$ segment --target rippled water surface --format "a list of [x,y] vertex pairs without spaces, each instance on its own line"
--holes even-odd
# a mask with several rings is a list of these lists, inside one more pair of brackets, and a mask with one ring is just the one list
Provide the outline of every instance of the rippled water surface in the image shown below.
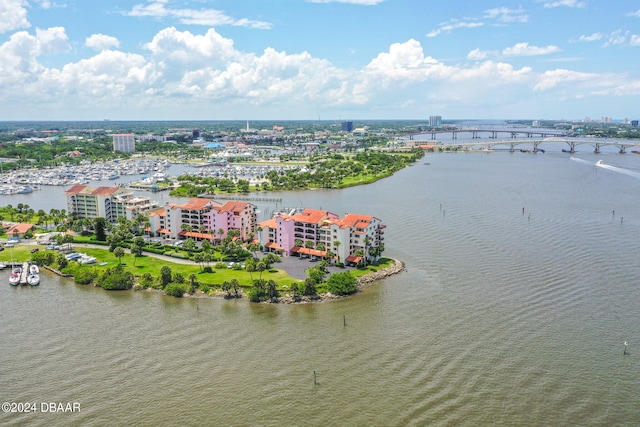
[[[371,286],[354,297],[330,303],[285,306],[256,305],[243,301],[176,299],[145,293],[114,293],[77,285],[45,273],[39,288],[0,286],[0,399],[11,402],[80,402],[80,414],[0,414],[1,425],[358,425],[401,426],[410,425],[635,425],[640,418],[639,391],[640,331],[640,273],[636,265],[640,242],[640,179],[632,173],[639,170],[640,155],[578,153],[573,157],[548,151],[544,154],[505,153],[428,154],[425,160],[373,185],[338,191],[318,191],[282,194],[283,205],[328,209],[340,215],[349,212],[375,215],[388,225],[385,236],[386,255],[405,260],[408,271]],[[614,168],[594,167],[598,159]],[[625,340],[631,354],[623,355]]]

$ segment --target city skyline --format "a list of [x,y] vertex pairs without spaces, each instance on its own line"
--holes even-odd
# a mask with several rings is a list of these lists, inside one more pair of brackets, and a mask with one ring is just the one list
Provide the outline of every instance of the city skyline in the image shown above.
[[552,0],[461,2],[394,0],[288,0],[280,3],[185,0],[149,0],[93,2],[74,0],[0,0],[0,120],[261,120],[284,119],[299,120],[424,119],[437,114],[447,119],[580,119],[588,117],[638,118],[636,97],[640,94],[640,74],[636,58],[640,49],[640,3],[627,1],[612,3],[596,0]]

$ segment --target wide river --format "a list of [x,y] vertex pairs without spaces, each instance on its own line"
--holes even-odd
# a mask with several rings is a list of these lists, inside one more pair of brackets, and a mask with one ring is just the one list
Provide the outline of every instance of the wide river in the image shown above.
[[[640,155],[582,152],[572,155],[547,150],[546,154],[496,152],[484,153],[429,154],[421,161],[376,184],[337,191],[315,191],[272,194],[287,205],[375,215],[387,223],[385,255],[406,261],[407,271],[365,289],[363,293],[335,302],[301,305],[270,305],[212,299],[180,299],[141,292],[108,292],[45,274],[39,288],[0,286],[0,401],[36,403],[37,413],[0,413],[0,425],[87,426],[119,425],[306,426],[464,426],[637,425],[640,419],[640,270],[636,264],[640,248]],[[79,403],[79,413],[42,413],[42,402]],[[37,210],[48,196],[43,191],[29,195],[30,205]],[[599,159],[610,168],[595,167]]]

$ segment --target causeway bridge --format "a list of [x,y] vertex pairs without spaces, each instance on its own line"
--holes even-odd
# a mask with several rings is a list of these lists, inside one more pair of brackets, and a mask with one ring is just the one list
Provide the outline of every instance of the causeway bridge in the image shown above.
[[567,137],[566,133],[562,131],[549,130],[545,129],[531,130],[521,130],[510,128],[512,129],[462,129],[440,130],[434,130],[411,133],[409,135],[409,139],[413,140],[416,135],[430,135],[432,140],[437,140],[436,135],[447,134],[451,134],[453,140],[457,140],[459,134],[471,134],[470,139],[480,139],[482,134],[488,134],[490,139],[497,139],[499,134],[504,135],[506,134],[512,138],[525,137],[529,138],[536,137],[542,138],[551,137]]
[[526,151],[539,152],[537,151],[545,152],[538,147],[542,144],[551,144],[566,145],[567,149],[561,150],[570,153],[575,153],[578,146],[583,145],[591,145],[594,149],[594,153],[599,154],[602,147],[616,147],[622,155],[626,153],[628,148],[640,147],[640,141],[636,140],[624,140],[585,138],[555,137],[548,137],[546,138],[532,138],[506,139],[502,140],[492,139],[481,142],[446,143],[441,143],[435,146],[441,148],[453,147],[457,149],[467,150],[485,148],[490,150],[496,146],[503,146],[508,147],[510,152],[514,152],[516,147],[525,146],[533,147]]

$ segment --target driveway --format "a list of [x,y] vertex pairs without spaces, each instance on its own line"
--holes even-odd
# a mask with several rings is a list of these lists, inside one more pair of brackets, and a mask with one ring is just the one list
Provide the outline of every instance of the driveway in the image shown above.
[[[273,268],[281,269],[287,272],[291,276],[299,280],[303,280],[309,277],[305,270],[315,267],[318,263],[318,261],[311,261],[308,259],[301,259],[295,256],[289,256],[287,257],[281,257],[282,261],[278,263],[273,264]],[[328,269],[330,274],[352,270],[354,267],[346,267],[342,268],[330,265]]]

